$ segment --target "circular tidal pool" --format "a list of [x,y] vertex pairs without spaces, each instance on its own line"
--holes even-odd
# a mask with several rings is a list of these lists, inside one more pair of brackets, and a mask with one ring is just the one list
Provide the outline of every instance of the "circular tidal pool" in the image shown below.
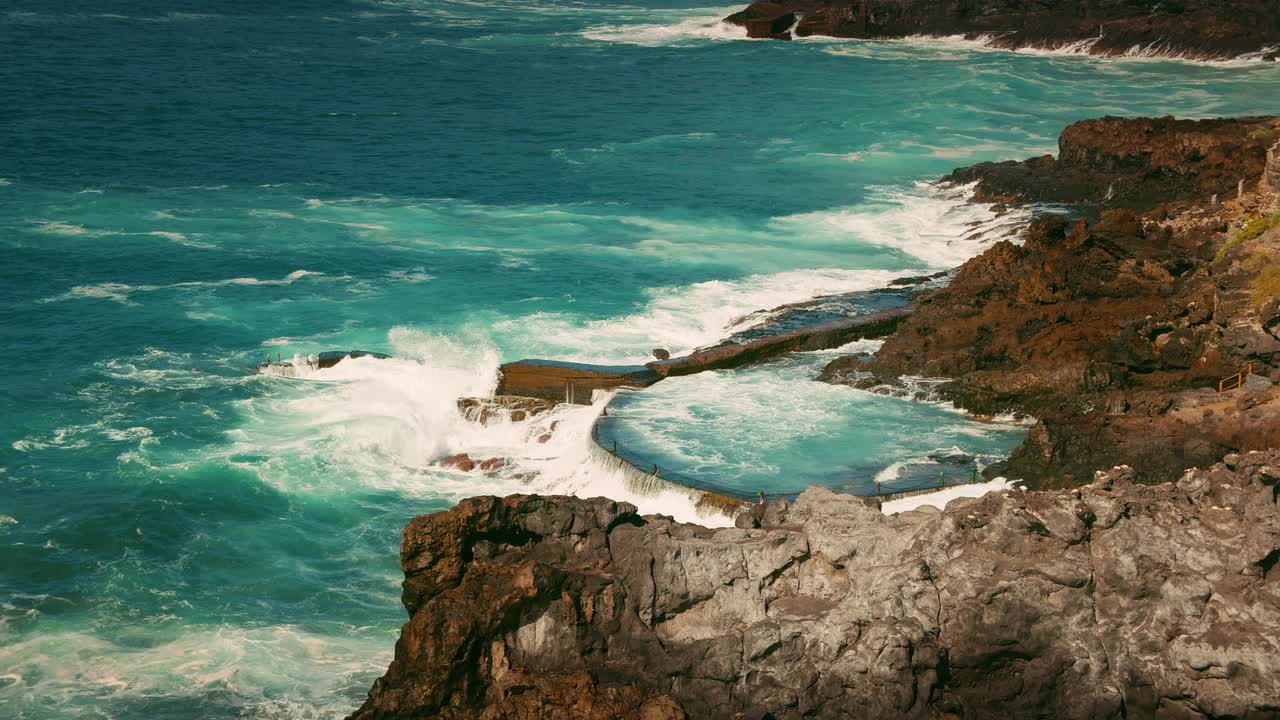
[[797,493],[814,484],[857,494],[892,492],[939,483],[969,482],[985,466],[1004,458],[1025,437],[1026,427],[1019,423],[978,421],[947,404],[898,398],[813,380],[822,367],[840,351],[801,353],[770,363],[745,369],[713,371],[667,379],[643,391],[625,391],[615,397],[597,431],[597,441],[645,471],[656,465],[662,477],[695,485],[709,483],[752,497],[755,493]]

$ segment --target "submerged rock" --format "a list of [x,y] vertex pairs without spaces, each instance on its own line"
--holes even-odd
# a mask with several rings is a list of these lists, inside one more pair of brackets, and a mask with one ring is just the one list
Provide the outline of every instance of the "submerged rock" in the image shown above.
[[401,552],[405,607],[410,613],[388,671],[352,718],[744,718],[1273,717],[1280,686],[1279,512],[1280,452],[1242,454],[1225,464],[1155,486],[1135,485],[1128,467],[1099,474],[1092,484],[1074,491],[1000,493],[952,502],[944,511],[915,511],[888,518],[863,500],[812,487],[793,504],[771,503],[742,527],[713,530],[637,514],[633,506],[598,498],[520,496],[472,498],[445,512],[415,518],[405,530]]

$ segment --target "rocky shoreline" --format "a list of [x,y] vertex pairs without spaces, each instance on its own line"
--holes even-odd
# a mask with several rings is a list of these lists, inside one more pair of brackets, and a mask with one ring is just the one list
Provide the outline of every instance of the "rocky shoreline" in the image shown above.
[[789,40],[793,37],[822,36],[865,39],[897,39],[916,36],[948,37],[961,36],[997,48],[1013,50],[1025,48],[1064,50],[1106,56],[1134,55],[1167,56],[1201,60],[1219,60],[1250,56],[1275,62],[1280,41],[1280,13],[1269,0],[1214,0],[1194,3],[1133,0],[1105,3],[1070,0],[1053,3],[1029,4],[1004,0],[976,0],[958,3],[942,3],[929,0],[760,0],[725,18],[726,22],[744,27],[748,37]]
[[393,661],[352,720],[399,718],[564,718],[573,720],[719,718],[1277,717],[1280,692],[1280,577],[1274,567],[1280,554],[1280,452],[1247,454],[1153,487],[1135,484],[1130,468],[1116,468],[1076,491],[996,493],[952,502],[945,511],[923,509],[891,517],[857,499],[813,487],[792,504],[773,502],[738,527],[714,530],[636,514],[633,506],[600,498],[516,496],[468,499],[447,512],[415,518],[406,529],[401,554],[405,606],[409,613]]
[[866,388],[894,388],[903,376],[941,376],[938,395],[976,414],[1021,413],[1039,420],[1002,470],[1030,486],[886,517],[875,501],[812,488],[795,500],[757,505],[732,527],[714,530],[638,513],[628,504],[600,498],[516,496],[472,498],[445,512],[415,518],[405,530],[401,552],[406,622],[392,664],[352,719],[411,718],[721,718],[1280,717],[1280,449],[1280,295],[1280,117],[1203,121],[1107,118],[1075,124],[1062,133],[1059,156],[957,169],[946,182],[976,184],[975,201],[1038,209],[1021,245],[1002,240],[958,269],[949,284],[916,292],[875,356],[834,359],[819,379]]
[[[935,388],[940,397],[975,414],[1020,413],[1040,420],[1006,465],[991,469],[1028,481],[1033,488],[1067,487],[1087,482],[1096,468],[1130,464],[1143,480],[1170,475],[1188,467],[1212,465],[1226,453],[1280,447],[1280,295],[1269,280],[1280,261],[1280,229],[1262,227],[1280,210],[1280,189],[1266,173],[1280,152],[1280,117],[1196,121],[1106,118],[1077,123],[1063,131],[1059,154],[1020,162],[986,163],[955,171],[948,181],[976,184],[976,201],[1025,204],[1056,203],[1055,210],[1032,222],[1022,246],[1003,241],[961,266],[949,286],[918,297],[909,315],[873,358],[837,358],[823,372],[822,379],[866,388],[893,387],[903,375],[949,378]],[[1233,393],[1219,393],[1220,381],[1248,367],[1253,371]]]

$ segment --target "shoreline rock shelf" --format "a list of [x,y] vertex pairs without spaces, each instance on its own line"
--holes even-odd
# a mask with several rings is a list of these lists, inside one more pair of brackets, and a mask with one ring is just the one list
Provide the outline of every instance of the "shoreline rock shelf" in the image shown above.
[[[590,404],[593,391],[624,387],[645,388],[666,377],[686,375],[709,370],[734,368],[771,359],[791,352],[830,349],[860,339],[886,337],[909,313],[907,301],[938,276],[911,278],[912,285],[880,291],[861,291],[847,295],[862,302],[851,307],[871,306],[879,309],[833,320],[825,308],[820,312],[813,301],[775,308],[767,313],[782,319],[775,322],[769,319],[712,347],[698,349],[684,356],[671,358],[666,350],[658,349],[654,354],[661,358],[642,365],[603,365],[554,360],[526,359],[503,364],[496,395],[521,396],[575,404]],[[818,318],[818,322],[804,323],[805,318]]]
[[1076,0],[1031,4],[1007,0],[972,0],[961,3],[945,3],[932,0],[760,0],[725,18],[725,22],[744,27],[747,37],[789,40],[794,37],[823,36],[864,39],[892,39],[919,36],[946,37],[962,36],[996,48],[1015,50],[1020,48],[1061,49],[1097,55],[1115,56],[1135,54],[1205,60],[1231,59],[1247,55],[1274,62],[1280,42],[1280,14],[1270,0],[1201,0],[1194,3],[1133,0],[1105,3]]
[[[892,386],[903,376],[948,377],[934,392],[959,407],[978,414],[1018,413],[1039,419],[1003,471],[1040,488],[1067,487],[1086,482],[1096,468],[1128,463],[1144,480],[1215,462],[1226,453],[1280,447],[1280,284],[1269,281],[1280,274],[1280,200],[1267,173],[1276,161],[1280,117],[1196,120],[1109,117],[1075,123],[1062,132],[1059,154],[1019,162],[983,163],[953,172],[951,182],[975,183],[978,202],[1063,203],[1089,219],[1073,220],[1049,214],[1032,223],[1021,246],[1001,241],[964,264],[946,287],[919,296],[910,315],[872,358],[837,358],[824,369],[821,379],[866,388]],[[1256,377],[1249,387],[1220,394],[1218,382],[1252,363]]]
[[353,720],[523,718],[678,720],[688,718],[971,718],[1274,717],[1279,688],[1280,594],[1276,566],[1280,551],[1280,451],[1228,457],[1225,463],[1154,486],[1137,485],[1129,468],[1115,468],[1078,490],[995,493],[889,517],[859,499],[814,487],[793,503],[772,502],[759,512],[758,526],[712,530],[636,513],[633,506],[600,498],[518,496],[472,498],[447,511],[415,518],[405,530],[401,552],[405,607],[410,613],[389,668]]

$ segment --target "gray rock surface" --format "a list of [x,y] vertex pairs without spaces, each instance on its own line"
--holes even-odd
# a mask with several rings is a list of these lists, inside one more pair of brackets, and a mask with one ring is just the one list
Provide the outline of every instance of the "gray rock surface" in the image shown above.
[[1121,466],[1074,490],[1001,493],[890,517],[860,499],[812,487],[793,504],[770,503],[749,526],[714,530],[636,514],[632,506],[607,500],[526,496],[473,498],[446,512],[415,518],[406,529],[402,550],[405,607],[410,611],[391,666],[353,718],[1002,718],[1280,718],[1280,514],[1277,507],[1280,451],[1229,455],[1222,464],[1155,486],[1133,484],[1133,470]]

